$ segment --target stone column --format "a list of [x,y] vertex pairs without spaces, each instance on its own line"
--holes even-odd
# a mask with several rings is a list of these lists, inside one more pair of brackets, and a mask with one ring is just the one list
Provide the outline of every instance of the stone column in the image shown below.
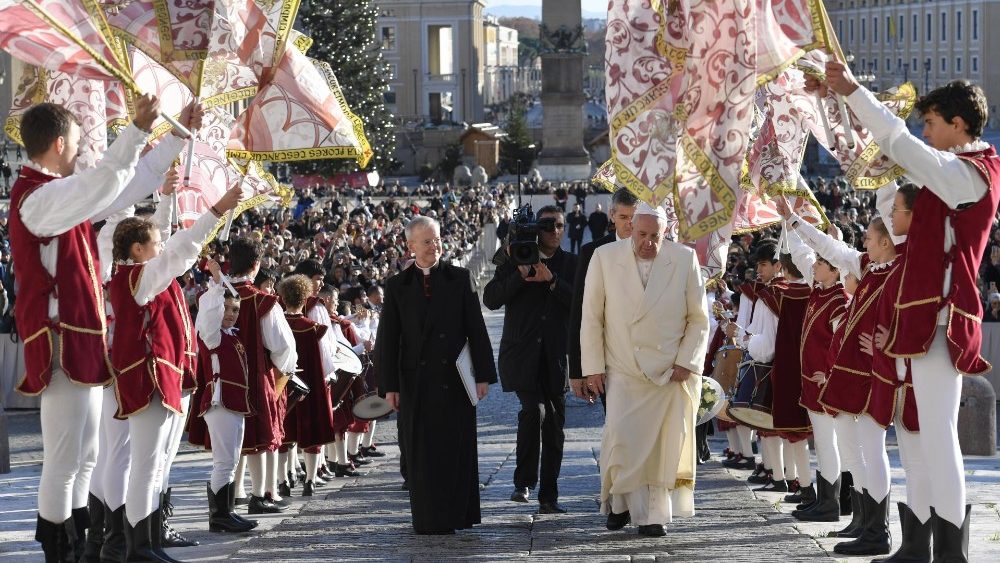
[[583,144],[583,105],[585,101],[583,90],[583,62],[586,51],[586,44],[582,24],[580,0],[543,0],[540,34],[542,71],[543,145],[539,158],[538,167],[544,180],[569,180],[589,178],[591,171],[590,158]]

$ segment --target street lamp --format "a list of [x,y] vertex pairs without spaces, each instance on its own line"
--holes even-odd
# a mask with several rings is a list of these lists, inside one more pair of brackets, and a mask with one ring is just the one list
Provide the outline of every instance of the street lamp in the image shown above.
[[929,75],[931,68],[931,62],[930,58],[926,58],[924,62],[925,80],[925,87],[923,95],[927,94],[929,90]]

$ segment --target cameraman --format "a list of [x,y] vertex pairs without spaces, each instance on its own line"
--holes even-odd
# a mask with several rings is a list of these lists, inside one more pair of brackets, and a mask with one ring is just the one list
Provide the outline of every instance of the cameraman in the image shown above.
[[[529,490],[539,482],[539,461],[541,461],[541,476],[538,497],[541,514],[566,512],[559,506],[557,481],[563,456],[568,323],[577,256],[559,248],[566,225],[563,213],[556,205],[540,208],[537,217],[540,261],[532,266],[515,266],[508,257],[498,265],[493,278],[484,288],[483,303],[493,311],[506,306],[503,333],[499,353],[500,377],[504,391],[515,392],[521,404],[518,425],[513,501],[528,502]],[[516,216],[510,227],[513,234],[519,227]]]

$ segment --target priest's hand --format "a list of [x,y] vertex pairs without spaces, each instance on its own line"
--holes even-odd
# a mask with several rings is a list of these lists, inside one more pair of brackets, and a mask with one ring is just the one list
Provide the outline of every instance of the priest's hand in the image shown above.
[[676,382],[680,383],[686,381],[691,377],[692,373],[691,371],[681,366],[673,365],[673,372],[670,377],[670,381]]
[[873,339],[871,334],[867,333],[862,333],[859,337],[860,346],[862,351],[869,356],[873,356]]
[[477,396],[478,400],[483,400],[487,396],[489,388],[489,383],[483,382],[477,382],[476,385]]
[[386,400],[390,405],[395,412],[399,410],[399,392],[387,392],[385,396]]
[[887,344],[888,340],[889,332],[887,328],[882,325],[878,325],[876,331],[874,339],[875,347],[880,350],[884,350]]
[[586,377],[586,391],[592,395],[597,395],[605,393],[605,373],[590,375]]

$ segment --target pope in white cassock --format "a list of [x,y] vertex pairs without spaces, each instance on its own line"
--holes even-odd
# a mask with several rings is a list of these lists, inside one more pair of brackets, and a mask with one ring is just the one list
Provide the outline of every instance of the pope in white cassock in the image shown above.
[[632,237],[597,248],[586,275],[581,331],[582,368],[589,393],[607,392],[607,410],[600,457],[602,514],[608,514],[607,528],[619,530],[632,521],[643,536],[662,536],[673,516],[690,516],[694,514],[693,496],[695,469],[695,421],[701,386],[700,375],[709,339],[709,321],[704,284],[695,253],[690,248],[663,239],[668,220],[663,210],[640,203],[633,220]]

